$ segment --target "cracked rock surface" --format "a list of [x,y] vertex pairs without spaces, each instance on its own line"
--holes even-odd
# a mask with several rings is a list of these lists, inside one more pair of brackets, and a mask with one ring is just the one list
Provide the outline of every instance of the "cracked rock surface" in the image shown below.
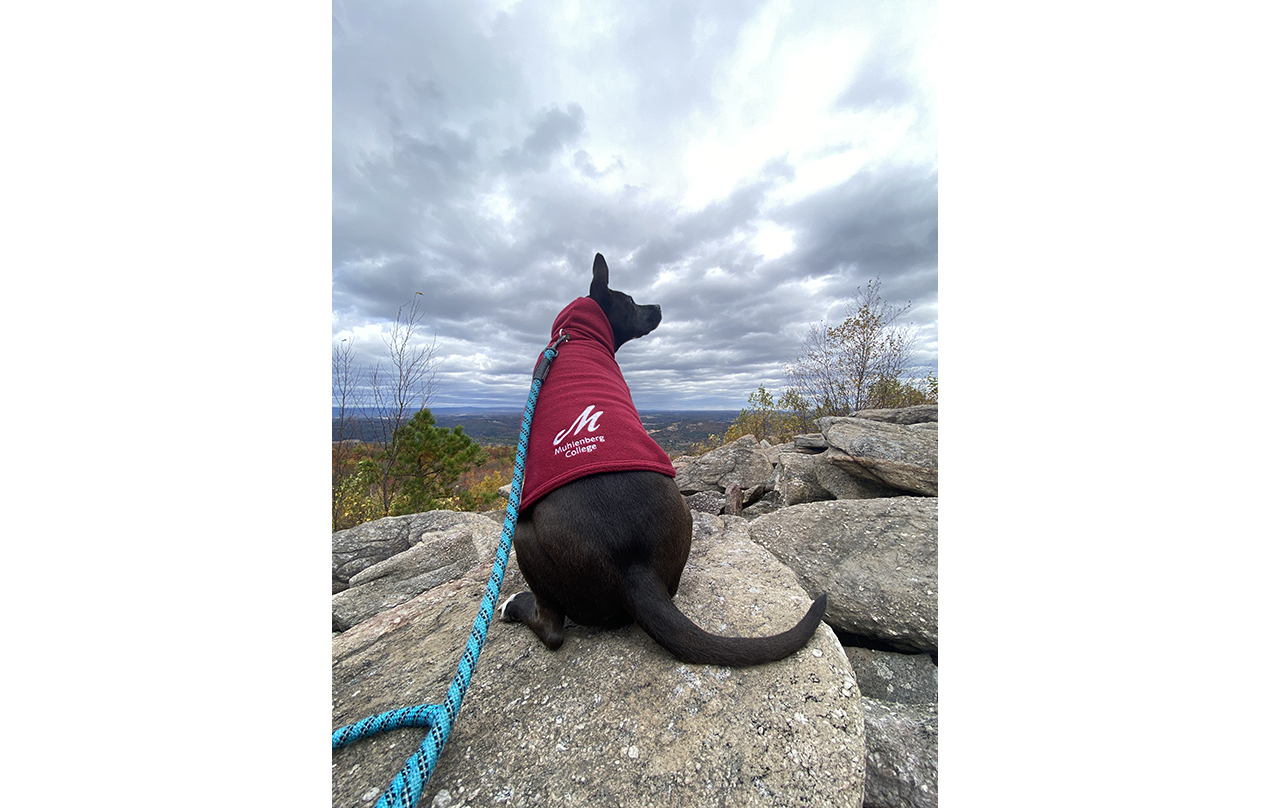
[[[495,622],[448,744],[419,805],[445,805],[766,806],[861,806],[866,760],[862,698],[849,661],[832,631],[823,623],[805,648],[783,661],[747,668],[687,665],[670,656],[636,626],[607,631],[570,625],[562,649],[549,652],[525,626]],[[334,728],[394,707],[442,701],[479,606],[490,564],[482,564],[463,578],[441,585],[338,636],[333,642]],[[692,619],[711,632],[756,636],[789,628],[811,604],[791,571],[749,539],[746,519],[695,513],[693,549],[675,603]],[[403,728],[333,751],[333,806],[363,806],[374,800],[421,741],[424,730]],[[501,598],[526,588],[512,560]]]

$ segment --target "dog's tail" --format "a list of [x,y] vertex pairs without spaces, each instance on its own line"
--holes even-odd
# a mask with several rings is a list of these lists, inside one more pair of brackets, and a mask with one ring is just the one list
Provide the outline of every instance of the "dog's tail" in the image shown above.
[[651,568],[639,564],[628,569],[623,579],[627,611],[644,631],[680,660],[688,663],[739,666],[754,665],[783,659],[803,647],[810,638],[823,618],[827,604],[827,595],[823,594],[816,599],[804,617],[790,630],[768,637],[727,637],[710,634],[692,622],[675,606],[662,582]]

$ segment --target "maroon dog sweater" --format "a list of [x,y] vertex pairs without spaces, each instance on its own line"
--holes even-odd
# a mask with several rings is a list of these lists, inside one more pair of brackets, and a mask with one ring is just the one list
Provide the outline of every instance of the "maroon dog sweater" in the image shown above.
[[520,504],[521,513],[551,491],[578,478],[604,472],[635,470],[655,471],[674,478],[676,472],[665,452],[644,430],[628,388],[616,362],[613,331],[599,303],[585,296],[570,303],[555,319],[550,337],[554,340],[562,330],[568,332],[569,340],[561,344],[541,389],[533,415]]

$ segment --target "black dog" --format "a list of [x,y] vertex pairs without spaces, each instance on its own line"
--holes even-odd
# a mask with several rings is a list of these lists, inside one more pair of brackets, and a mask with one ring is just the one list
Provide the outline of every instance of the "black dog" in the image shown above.
[[[722,637],[707,633],[684,616],[672,602],[689,554],[693,522],[687,505],[672,478],[674,470],[664,452],[644,432],[612,355],[622,343],[648,334],[661,322],[660,306],[636,304],[630,296],[608,288],[608,268],[602,255],[596,254],[589,297],[576,300],[557,318],[553,340],[562,329],[570,333],[543,386],[544,398],[552,386],[577,389],[577,400],[554,415],[534,415],[525,487],[514,543],[519,566],[532,591],[515,595],[502,606],[502,620],[526,623],[549,649],[556,650],[563,644],[565,616],[580,624],[616,627],[634,622],[683,662],[735,666],[759,664],[784,658],[805,645],[824,616],[828,597],[821,595],[794,628],[767,638]],[[610,363],[617,378],[594,379],[586,361]],[[629,445],[638,461],[624,464],[620,455]],[[593,464],[561,469],[551,463],[566,465],[575,461]],[[535,442],[549,455],[544,461],[535,455]],[[610,397],[595,391],[607,387]],[[576,418],[569,417],[587,403]]]

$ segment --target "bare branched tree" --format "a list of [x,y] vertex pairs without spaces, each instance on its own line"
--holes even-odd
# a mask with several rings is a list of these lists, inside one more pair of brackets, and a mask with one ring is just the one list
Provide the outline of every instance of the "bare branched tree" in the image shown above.
[[363,369],[357,364],[353,338],[343,339],[334,349],[332,361],[332,390],[335,409],[333,420],[332,485],[333,529],[339,525],[339,515],[342,509],[343,482],[351,475],[351,464],[352,448],[348,442],[357,434],[353,428],[359,415],[363,400],[361,385],[364,374]]
[[368,379],[371,399],[372,417],[375,422],[373,436],[376,441],[387,443],[403,422],[431,402],[437,369],[435,354],[435,340],[423,345],[415,339],[421,326],[423,313],[420,299],[416,298],[412,304],[400,307],[393,326],[382,339],[388,351],[388,365],[378,362],[369,370]]
[[355,339],[343,339],[334,349],[332,361],[332,389],[335,408],[335,441],[342,441],[353,437],[352,425],[357,411],[362,405],[363,397],[360,385],[364,374],[363,369],[356,363]]
[[417,411],[426,408],[432,400],[438,365],[435,353],[435,340],[425,344],[418,339],[423,317],[422,300],[417,296],[411,304],[400,307],[393,325],[383,340],[388,351],[388,366],[378,362],[368,371],[368,383],[371,399],[369,421],[371,439],[384,447],[380,467],[385,471],[381,478],[380,491],[384,513],[388,513],[396,488],[386,474],[396,463],[398,448],[393,438],[400,426]]
[[872,393],[893,386],[908,369],[912,361],[913,332],[910,325],[898,325],[896,320],[911,308],[911,303],[899,308],[885,301],[880,295],[880,281],[870,280],[864,289],[858,289],[844,322],[837,326],[828,326],[823,321],[809,330],[803,344],[802,353],[792,366],[786,367],[786,375],[792,387],[812,405],[814,416],[842,415],[876,405],[870,398]]
[[829,328],[823,321],[809,329],[803,343],[802,352],[793,366],[787,367],[785,372],[791,386],[806,401],[810,402],[813,418],[827,415],[846,414],[850,412],[850,393],[836,348],[829,336]]

